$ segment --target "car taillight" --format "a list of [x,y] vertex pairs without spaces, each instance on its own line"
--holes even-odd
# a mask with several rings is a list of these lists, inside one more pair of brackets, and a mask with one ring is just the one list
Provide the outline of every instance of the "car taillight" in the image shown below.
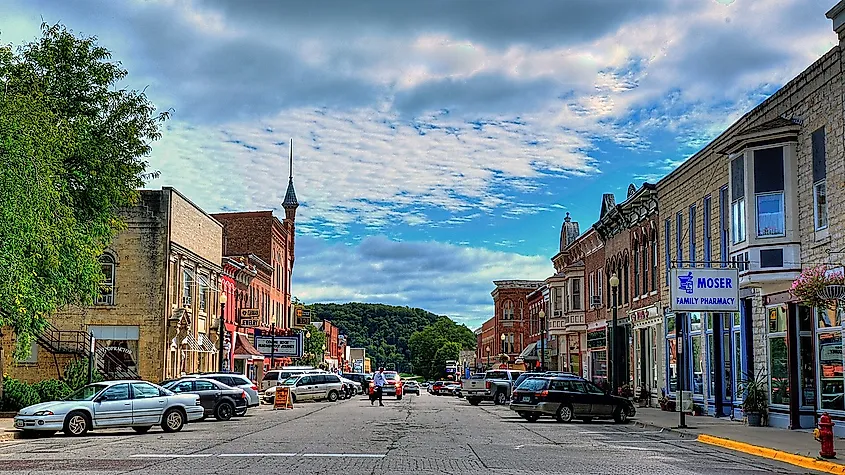
[[543,390],[545,391],[537,392],[536,391],[535,396],[538,397],[546,397],[549,395],[549,391],[547,390]]
[[488,381],[485,383],[486,389],[490,389],[491,387],[491,383],[492,382]]
[[247,399],[248,397],[246,392],[244,391],[242,391],[242,399]]
[[259,388],[255,385],[252,385],[251,388],[252,390],[257,391],[258,389]]

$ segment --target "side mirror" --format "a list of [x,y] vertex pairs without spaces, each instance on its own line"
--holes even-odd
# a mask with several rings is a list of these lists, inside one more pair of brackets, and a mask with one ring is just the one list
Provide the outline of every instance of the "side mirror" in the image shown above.
[[105,395],[101,395],[97,397],[96,397],[94,401],[98,403],[108,400],[108,397]]

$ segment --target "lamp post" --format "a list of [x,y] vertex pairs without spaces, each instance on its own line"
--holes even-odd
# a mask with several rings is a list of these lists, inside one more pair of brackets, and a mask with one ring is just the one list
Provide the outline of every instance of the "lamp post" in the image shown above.
[[491,349],[489,345],[484,349],[486,349],[487,357],[487,369],[490,369],[490,353]]
[[541,371],[545,371],[546,362],[545,361],[545,320],[546,314],[542,308],[539,312],[539,316],[541,327]]
[[225,359],[224,350],[225,328],[225,306],[227,301],[227,297],[225,293],[221,292],[219,298],[220,306],[219,327],[218,331],[219,335],[219,339],[218,343],[219,347],[219,367],[220,371],[224,371],[224,363]]
[[619,377],[618,359],[617,316],[617,295],[619,283],[619,279],[614,272],[610,279],[610,284],[612,291],[613,302],[612,313],[612,323],[609,341],[611,358],[610,370],[611,390],[614,395],[617,393],[617,385]]
[[[502,343],[502,353],[506,355],[507,355],[506,350],[505,343],[506,339],[506,335],[505,334],[501,334],[500,339]],[[507,363],[507,367],[509,370],[509,360]]]
[[325,355],[327,347],[324,343],[322,346],[322,354],[321,361],[324,365],[326,362]]
[[307,359],[308,357],[307,355],[311,353],[310,342],[311,335],[310,331],[306,331],[305,336],[306,341],[305,343],[306,351],[305,354]]

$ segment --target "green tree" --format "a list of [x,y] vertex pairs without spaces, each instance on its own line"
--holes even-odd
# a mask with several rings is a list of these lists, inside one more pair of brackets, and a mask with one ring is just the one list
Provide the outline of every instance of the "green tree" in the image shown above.
[[[307,365],[315,367],[322,363],[324,355],[323,346],[326,345],[327,340],[324,332],[318,329],[313,325],[309,324],[303,329],[304,345],[304,354],[301,363]],[[310,337],[306,337],[306,335],[310,335]]]
[[456,342],[446,342],[435,352],[434,361],[434,367],[438,373],[435,377],[440,376],[444,371],[447,361],[452,360],[458,360],[461,349],[462,349],[460,344]]
[[[444,373],[446,360],[457,360],[461,350],[471,350],[475,348],[476,340],[475,334],[464,325],[458,325],[447,317],[441,317],[420,331],[416,332],[411,336],[409,345],[415,372],[429,379],[439,378]],[[452,357],[445,357],[446,353]]]
[[119,63],[110,61],[111,52],[98,44],[96,38],[77,36],[62,26],[44,24],[41,38],[17,48],[0,45],[0,327],[9,326],[16,332],[17,356],[29,350],[33,338],[44,326],[46,316],[67,304],[88,304],[97,295],[103,276],[97,259],[124,225],[118,214],[120,208],[132,205],[137,199],[137,189],[157,174],[147,172],[151,143],[159,138],[161,122],[169,116],[168,112],[158,113],[142,92],[121,89],[116,86],[128,75]]

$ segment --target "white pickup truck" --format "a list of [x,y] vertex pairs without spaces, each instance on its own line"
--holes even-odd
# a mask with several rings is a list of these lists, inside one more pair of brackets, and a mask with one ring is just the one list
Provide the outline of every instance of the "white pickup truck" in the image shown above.
[[495,404],[500,405],[506,404],[510,400],[513,384],[523,371],[511,370],[490,370],[485,373],[474,374],[470,379],[464,379],[462,383],[462,394],[471,405],[477,405],[483,400],[492,400]]

